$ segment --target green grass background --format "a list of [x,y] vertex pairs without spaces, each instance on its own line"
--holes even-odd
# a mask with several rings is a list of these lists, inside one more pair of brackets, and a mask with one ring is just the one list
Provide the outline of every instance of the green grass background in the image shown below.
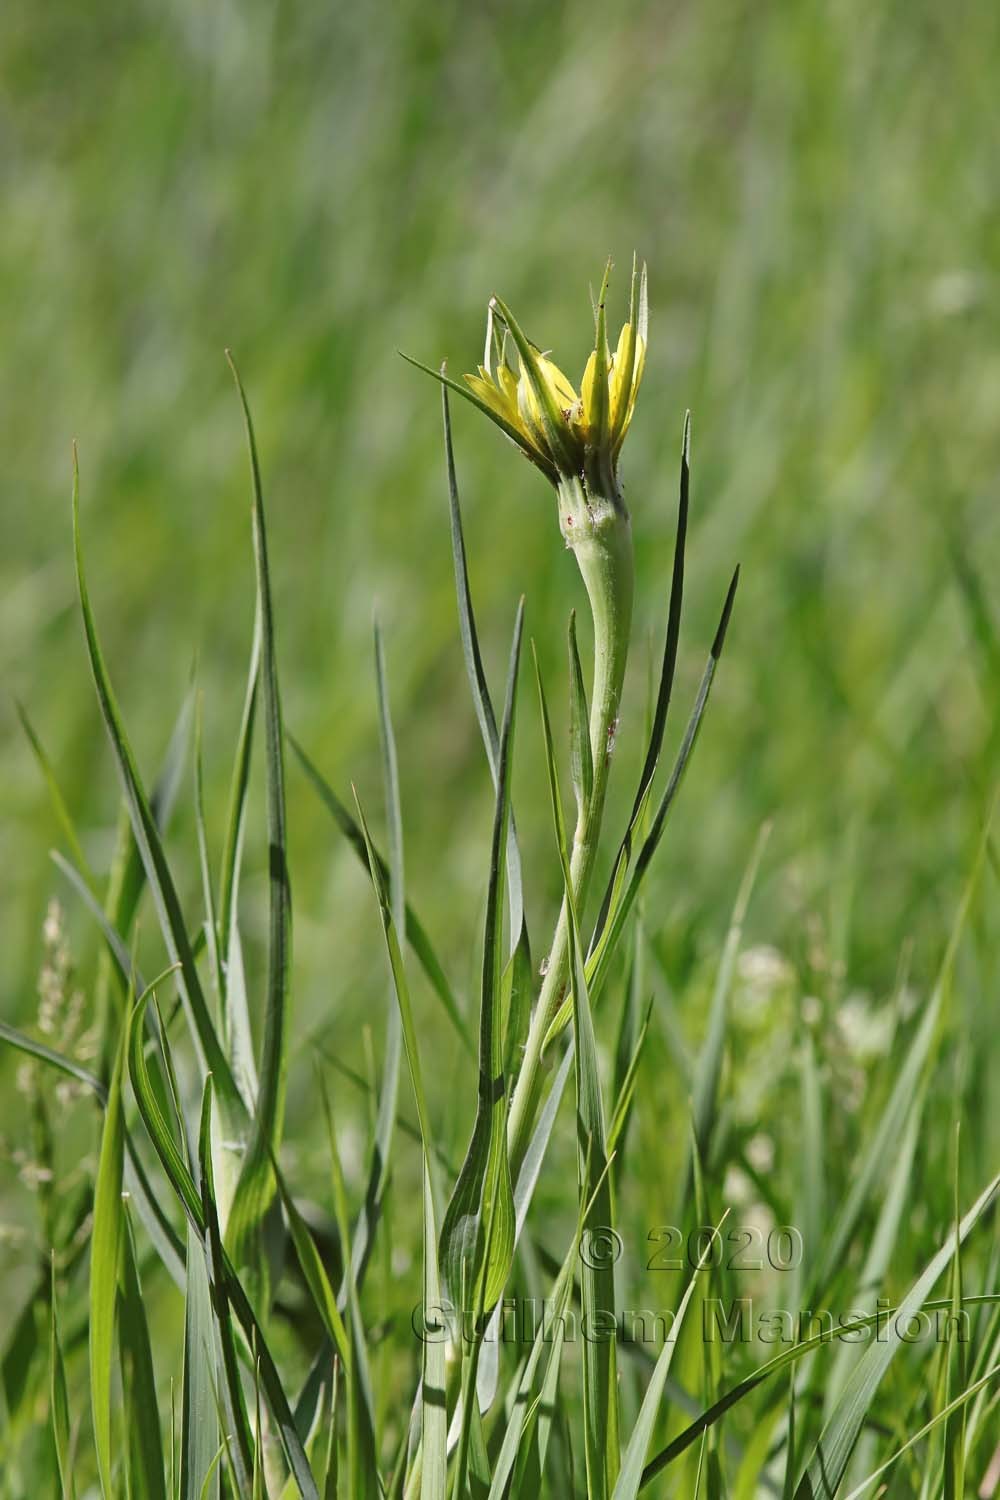
[[[650,265],[651,339],[645,382],[624,463],[639,566],[637,640],[662,641],[683,409],[694,415],[693,517],[679,696],[692,694],[732,565],[744,574],[716,699],[648,899],[682,1028],[699,1037],[692,975],[717,952],[742,868],[763,819],[776,821],[749,933],[788,955],[800,994],[887,996],[906,940],[921,994],[934,970],[997,768],[1000,409],[999,10],[983,3],[678,3],[332,6],[166,0],[162,5],[9,0],[0,19],[0,452],[0,670],[3,1016],[30,1024],[57,829],[9,700],[22,698],[49,749],[96,866],[109,859],[117,795],[86,664],[73,586],[69,520],[71,438],[80,441],[86,546],[97,620],[140,762],[151,781],[195,661],[204,697],[209,826],[217,854],[250,635],[253,581],[241,419],[222,351],[235,349],[254,408],[264,467],[286,721],[342,792],[353,778],[377,811],[380,781],[370,627],[376,602],[385,633],[399,745],[410,887],[463,995],[475,974],[492,797],[457,646],[437,393],[395,350],[469,369],[479,357],[487,297],[500,290],[537,340],[578,375],[591,337],[588,289],[612,252],[621,309],[633,247]],[[544,482],[465,409],[454,416],[474,592],[495,692],[520,591],[559,710],[565,615],[583,596]],[[386,1003],[368,882],[290,765],[292,874],[296,908],[295,1031],[362,1063],[361,1029]],[[540,950],[557,898],[536,711],[527,695],[515,782],[533,929]],[[611,819],[620,818],[641,753],[645,653],[635,651]],[[247,935],[264,937],[263,816],[258,800],[246,866]],[[0,1056],[7,1145],[22,1138],[12,1056]],[[170,840],[196,893],[188,787]],[[967,998],[970,1042],[989,1046],[988,990]],[[1000,1114],[982,1106],[978,1163],[995,1160]],[[6,1170],[0,1204],[11,1221],[26,1213],[27,1196]],[[93,934],[74,912],[71,929],[84,972]],[[291,1088],[290,1138],[315,1103]],[[419,1010],[436,1033],[445,1025],[421,989]]]

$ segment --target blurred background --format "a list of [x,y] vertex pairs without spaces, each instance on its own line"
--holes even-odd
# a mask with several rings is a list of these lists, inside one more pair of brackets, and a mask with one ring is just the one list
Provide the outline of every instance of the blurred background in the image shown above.
[[[48,901],[59,896],[81,984],[91,973],[94,933],[47,856],[60,834],[11,702],[22,699],[49,753],[95,868],[110,860],[118,793],[85,659],[71,566],[70,443],[80,442],[84,536],[97,622],[140,766],[151,783],[194,672],[203,695],[209,837],[218,860],[253,617],[248,478],[240,414],[222,350],[236,351],[255,414],[264,470],[286,722],[344,796],[353,778],[383,829],[370,630],[376,608],[384,630],[400,755],[409,889],[462,997],[474,996],[492,798],[457,641],[437,390],[395,351],[469,370],[480,358],[487,298],[501,291],[538,342],[578,379],[592,336],[589,289],[613,254],[612,323],[624,314],[632,249],[650,265],[650,351],[624,470],[639,559],[636,641],[610,819],[618,828],[641,760],[648,662],[662,650],[683,411],[693,409],[694,436],[689,581],[671,745],[676,745],[733,565],[744,568],[730,641],[700,748],[657,866],[647,910],[669,988],[717,953],[743,866],[764,819],[775,823],[749,931],[812,988],[884,998],[908,941],[917,983],[933,972],[998,766],[1000,397],[999,8],[980,3],[639,3],[340,6],[192,0],[145,4],[6,1],[0,21],[0,329],[0,668],[2,1017],[33,1025]],[[493,691],[498,694],[519,593],[564,726],[564,624],[583,594],[546,485],[479,416],[453,412],[474,594]],[[362,1068],[362,1020],[380,1029],[385,985],[370,887],[293,763],[289,765],[298,1068],[318,1042]],[[526,690],[515,783],[533,935],[540,958],[558,895],[534,695]],[[252,949],[266,921],[263,805],[257,785],[245,869],[246,932]],[[189,779],[169,839],[194,925],[199,915]],[[14,1057],[0,1053],[5,1151],[19,1149]],[[11,1224],[25,1207],[16,1174],[7,1170],[0,1201]],[[423,988],[417,999],[430,1034],[447,1030]],[[290,1091],[290,1130],[311,1105]]]

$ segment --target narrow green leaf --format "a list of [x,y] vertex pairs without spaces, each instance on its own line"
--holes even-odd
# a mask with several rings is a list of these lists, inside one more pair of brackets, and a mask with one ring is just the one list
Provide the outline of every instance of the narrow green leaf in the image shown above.
[[[500,772],[500,738],[481,654],[470,585],[452,438],[447,386],[441,386],[452,552],[460,635],[467,678],[495,791]],[[523,880],[515,817],[511,807],[506,844],[508,913],[513,957],[510,972],[510,997],[507,1009],[504,1050],[504,1069],[508,1073],[518,1059],[529,1019],[532,993],[532,962],[523,893]]]
[[[510,1269],[514,1243],[514,1210],[506,1132],[507,1098],[503,1066],[503,1042],[501,1021],[502,941],[506,841],[510,808],[510,782],[524,601],[518,607],[509,667],[501,737],[483,951],[483,977],[480,1015],[479,1086],[476,1118],[468,1151],[445,1215],[441,1239],[441,1268],[450,1295],[459,1306],[468,1306],[465,1295],[477,1301],[481,1284],[485,1311],[491,1311],[501,1293]],[[484,1256],[483,1240],[486,1223],[495,1218],[491,1256]]]
[[739,577],[739,568],[733,576],[693,709],[669,780],[652,821],[649,832],[638,854],[631,877],[619,897],[612,897],[605,926],[592,941],[588,964],[588,981],[594,996],[599,993],[619,938],[663,834],[668,817],[694,750],[725,641]]
[[245,392],[233,357],[226,351],[243,410],[251,470],[253,535],[261,645],[260,682],[265,730],[268,846],[269,850],[269,932],[267,985],[258,1087],[252,1133],[227,1224],[227,1239],[238,1265],[246,1261],[267,1286],[267,1248],[259,1232],[273,1198],[274,1188],[270,1162],[278,1152],[282,1133],[287,1082],[287,1047],[291,953],[291,899],[288,870],[282,722],[275,646],[274,623],[260,467],[252,420]]
[[257,1097],[258,1083],[243,962],[239,917],[239,892],[245,833],[251,757],[259,691],[261,648],[261,616],[258,602],[255,614],[248,678],[230,788],[226,838],[223,852],[219,890],[219,952],[224,971],[224,1027],[225,1039],[235,1078],[245,1099],[254,1104]]
[[78,589],[90,664],[100,707],[119,773],[136,843],[144,866],[170,960],[178,965],[177,983],[202,1070],[212,1070],[226,1107],[242,1107],[204,999],[197,967],[157,824],[144,790],[106,670],[97,635],[85,577],[79,511],[79,473],[74,452],[73,516],[74,546]]
[[128,1047],[129,1025],[123,1027],[108,1094],[95,1187],[91,1253],[89,1308],[89,1340],[91,1400],[98,1474],[105,1500],[113,1500],[112,1475],[113,1462],[111,1392],[116,1310],[124,1225],[122,1190],[124,1154],[124,1132],[122,1102],[122,1077]]
[[682,609],[690,482],[690,412],[685,414],[682,442],[678,507],[665,643],[654,712],[644,762],[625,833],[612,868],[612,874],[602,902],[591,946],[596,947],[603,932],[615,891],[631,859],[633,839],[647,803],[659,761],[671,698],[676,669]]

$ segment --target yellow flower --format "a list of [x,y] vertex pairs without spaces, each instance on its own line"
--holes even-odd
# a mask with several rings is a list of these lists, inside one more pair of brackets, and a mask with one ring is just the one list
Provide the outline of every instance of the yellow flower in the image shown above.
[[[644,367],[647,338],[646,272],[633,265],[629,319],[622,328],[613,354],[607,343],[605,305],[611,264],[607,263],[596,313],[596,339],[578,391],[549,355],[530,342],[504,301],[493,297],[489,306],[485,357],[476,374],[465,374],[464,386],[440,374],[442,382],[480,408],[557,487],[564,480],[581,480],[592,492],[618,500],[618,457],[631,420]],[[517,354],[517,371],[508,362],[508,336]]]

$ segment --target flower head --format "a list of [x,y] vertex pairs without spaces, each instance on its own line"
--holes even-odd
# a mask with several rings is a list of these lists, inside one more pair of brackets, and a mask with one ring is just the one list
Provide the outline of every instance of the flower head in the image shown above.
[[[489,305],[485,356],[476,374],[466,374],[462,385],[441,374],[442,382],[481,409],[557,487],[565,480],[582,480],[593,491],[617,502],[619,495],[617,468],[622,445],[630,424],[643,371],[647,339],[646,271],[633,265],[629,318],[622,328],[613,353],[607,342],[605,304],[611,266],[608,262],[596,310],[596,337],[578,391],[547,353],[530,341],[505,303],[495,296]],[[516,370],[507,357],[511,343],[518,357]]]

